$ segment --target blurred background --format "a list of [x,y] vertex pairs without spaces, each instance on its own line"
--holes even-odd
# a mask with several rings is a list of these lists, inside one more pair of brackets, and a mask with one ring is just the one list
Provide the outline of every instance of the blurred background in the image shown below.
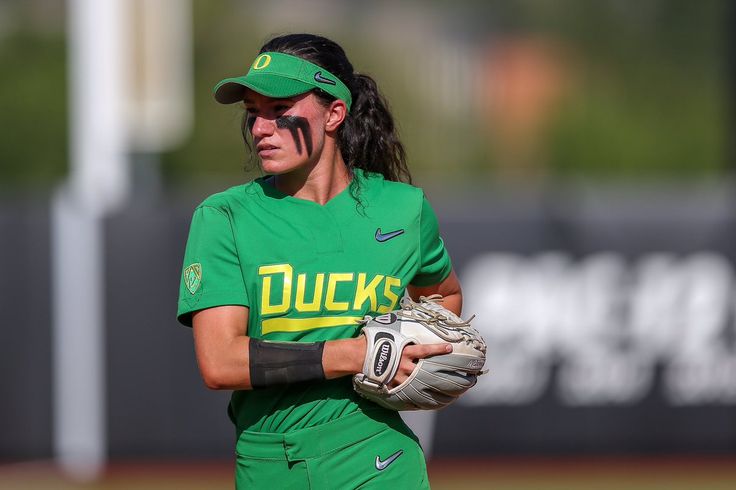
[[0,488],[85,488],[230,488],[233,432],[225,413],[228,394],[207,391],[197,373],[190,330],[176,324],[175,316],[182,257],[192,210],[208,195],[260,175],[240,137],[241,107],[215,104],[210,90],[221,78],[244,74],[263,42],[277,34],[312,31],[340,42],[358,71],[372,75],[390,101],[407,149],[415,183],[426,189],[465,291],[465,310],[489,342],[489,374],[456,404],[437,413],[407,415],[424,443],[435,488],[734,488],[736,482],[736,203],[735,168],[736,4],[723,0],[639,0],[379,1],[33,0],[0,0],[0,252],[5,273],[0,283]]

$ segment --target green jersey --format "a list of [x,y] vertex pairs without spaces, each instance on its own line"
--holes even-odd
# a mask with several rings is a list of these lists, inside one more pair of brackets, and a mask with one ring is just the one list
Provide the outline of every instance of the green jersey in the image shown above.
[[[379,175],[355,169],[354,176],[358,184],[357,201],[347,188],[324,205],[282,194],[263,177],[209,197],[195,210],[186,249],[178,309],[178,321],[191,327],[191,312],[221,305],[241,305],[249,308],[247,336],[274,341],[322,341],[356,337],[359,333],[359,321],[366,315],[377,315],[396,309],[407,285],[427,286],[439,283],[450,274],[451,263],[438,231],[437,219],[421,189],[406,184],[386,181]],[[343,377],[334,380],[291,384],[255,390],[234,391],[228,412],[239,430],[282,433],[322,424],[363,409],[375,410],[379,406],[361,398],[353,391],[350,378]]]

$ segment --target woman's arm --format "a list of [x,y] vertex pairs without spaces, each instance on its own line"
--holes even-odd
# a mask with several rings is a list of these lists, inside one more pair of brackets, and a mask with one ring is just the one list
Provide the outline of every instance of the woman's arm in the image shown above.
[[460,316],[462,309],[462,293],[461,286],[453,269],[447,278],[436,285],[421,287],[409,285],[407,288],[409,295],[414,301],[418,301],[420,296],[428,296],[434,294],[438,294],[442,295],[444,299],[442,305],[449,310]]
[[246,335],[248,322],[249,310],[243,306],[220,306],[195,312],[192,316],[192,321],[196,356],[202,378],[207,387],[214,390],[251,389],[249,366],[249,339]]
[[[207,387],[214,390],[235,390],[252,389],[250,367],[250,339],[247,335],[248,308],[240,306],[221,306],[198,311],[193,314],[193,329],[196,355],[201,375]],[[366,348],[365,336],[355,338],[330,341],[325,342],[322,358],[322,368],[326,379],[355,374],[362,371]],[[434,344],[432,345],[414,345],[406,347],[402,354],[401,368],[395,377],[394,383],[399,383],[411,374],[416,359],[422,358],[447,352],[447,344]]]

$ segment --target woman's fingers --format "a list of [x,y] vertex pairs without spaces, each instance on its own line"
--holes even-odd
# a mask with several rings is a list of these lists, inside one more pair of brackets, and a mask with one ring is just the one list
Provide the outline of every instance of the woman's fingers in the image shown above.
[[412,359],[420,359],[435,355],[448,354],[446,353],[452,352],[452,344],[429,344],[417,345],[415,344],[405,347],[402,353],[402,357],[408,357]]
[[416,366],[417,360],[436,355],[446,354],[452,351],[452,344],[427,344],[423,345],[410,345],[404,348],[397,373],[388,385],[392,388],[399,385],[408,379]]

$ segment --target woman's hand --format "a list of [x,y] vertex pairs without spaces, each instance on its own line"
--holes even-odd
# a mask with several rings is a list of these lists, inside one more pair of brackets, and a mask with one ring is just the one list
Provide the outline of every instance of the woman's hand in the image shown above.
[[425,344],[423,345],[409,345],[404,348],[400,361],[399,367],[396,374],[389,384],[389,388],[394,388],[407,380],[414,370],[419,359],[426,358],[432,356],[446,354],[452,352],[452,344]]
[[[366,338],[363,334],[356,338],[332,341],[326,343],[323,358],[323,365],[326,378],[330,379],[346,375],[352,375],[362,372],[366,354]],[[451,352],[453,347],[449,344],[427,344],[425,345],[409,345],[403,349],[398,370],[388,386],[392,388],[404,382],[412,373],[419,359]]]

